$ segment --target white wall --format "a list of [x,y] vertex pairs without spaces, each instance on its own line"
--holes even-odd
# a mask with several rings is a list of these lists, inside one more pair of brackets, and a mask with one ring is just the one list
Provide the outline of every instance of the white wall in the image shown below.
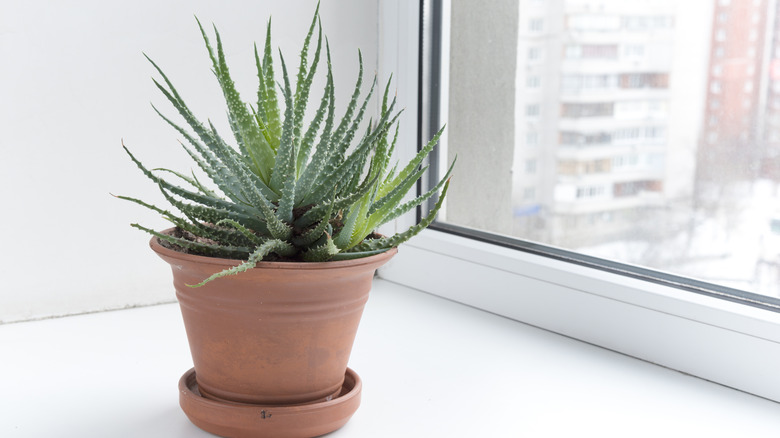
[[[30,0],[0,4],[0,181],[2,244],[0,255],[0,322],[6,322],[169,301],[175,299],[167,265],[152,253],[147,244],[149,236],[128,226],[133,221],[160,229],[168,223],[139,206],[112,198],[108,192],[159,201],[158,189],[137,170],[120,147],[121,138],[148,166],[188,170],[191,166],[178,146],[176,133],[154,114],[150,101],[169,115],[176,115],[150,80],[155,72],[141,54],[145,52],[163,68],[196,114],[225,126],[225,110],[192,14],[196,14],[204,24],[214,22],[220,29],[234,77],[246,100],[254,100],[255,75],[252,42],[262,45],[267,17],[273,16],[275,45],[282,48],[289,67],[297,65],[299,51],[316,1],[182,1],[136,0],[131,2]],[[361,0],[325,0],[321,8],[323,28],[331,43],[338,102],[344,107],[357,74],[357,48],[362,49],[368,77],[377,69],[377,2]]]

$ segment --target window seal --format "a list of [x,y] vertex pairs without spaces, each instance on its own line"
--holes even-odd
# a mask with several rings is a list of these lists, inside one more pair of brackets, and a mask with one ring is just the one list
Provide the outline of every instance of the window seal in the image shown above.
[[686,291],[780,313],[780,299],[711,283],[673,274],[583,254],[577,252],[511,237],[442,222],[435,222],[428,227],[435,230],[492,244],[599,270],[654,283]]

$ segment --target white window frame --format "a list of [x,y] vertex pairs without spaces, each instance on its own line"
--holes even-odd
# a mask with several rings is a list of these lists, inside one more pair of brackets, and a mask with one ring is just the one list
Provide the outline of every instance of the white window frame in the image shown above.
[[[737,389],[780,402],[780,379],[776,378],[780,365],[780,313],[674,287],[599,269],[584,264],[504,247],[499,239],[483,241],[429,228],[400,248],[399,254],[379,272],[382,278],[455,301]],[[400,160],[414,154],[418,139],[409,115],[417,111],[419,29],[420,7],[416,0],[380,2],[380,73],[395,70],[401,104],[406,110],[406,125],[399,141]],[[399,219],[398,228],[414,223],[414,215]],[[448,18],[448,2],[443,2],[443,20]],[[442,52],[448,54],[447,41],[444,37]],[[424,17],[430,10],[427,4],[422,8]],[[469,166],[461,160],[457,166]],[[442,81],[446,84],[446,70]]]

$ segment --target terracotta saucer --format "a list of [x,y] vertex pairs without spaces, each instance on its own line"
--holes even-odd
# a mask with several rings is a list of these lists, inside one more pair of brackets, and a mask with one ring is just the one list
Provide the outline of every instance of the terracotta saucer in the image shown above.
[[186,372],[179,381],[180,406],[192,423],[206,431],[223,437],[238,438],[307,438],[319,436],[339,429],[349,420],[360,404],[362,385],[361,378],[352,370],[347,368],[341,393],[331,400],[304,405],[286,406],[277,406],[257,405],[217,401],[205,398],[199,392],[194,368]]

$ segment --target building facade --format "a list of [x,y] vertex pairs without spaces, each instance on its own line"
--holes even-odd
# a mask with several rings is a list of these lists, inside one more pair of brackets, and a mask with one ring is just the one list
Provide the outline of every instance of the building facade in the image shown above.
[[[688,54],[709,43],[702,37],[681,41],[680,20],[687,25],[688,18],[675,1],[567,0],[546,1],[524,0],[520,5],[521,14],[518,44],[517,133],[514,169],[515,234],[560,246],[576,248],[594,243],[620,239],[635,231],[637,222],[650,217],[653,210],[674,208],[677,203],[690,201],[704,86],[700,75],[706,64],[706,57],[692,60]],[[688,88],[684,102],[679,102],[675,88]],[[708,27],[699,17],[698,27]]]

